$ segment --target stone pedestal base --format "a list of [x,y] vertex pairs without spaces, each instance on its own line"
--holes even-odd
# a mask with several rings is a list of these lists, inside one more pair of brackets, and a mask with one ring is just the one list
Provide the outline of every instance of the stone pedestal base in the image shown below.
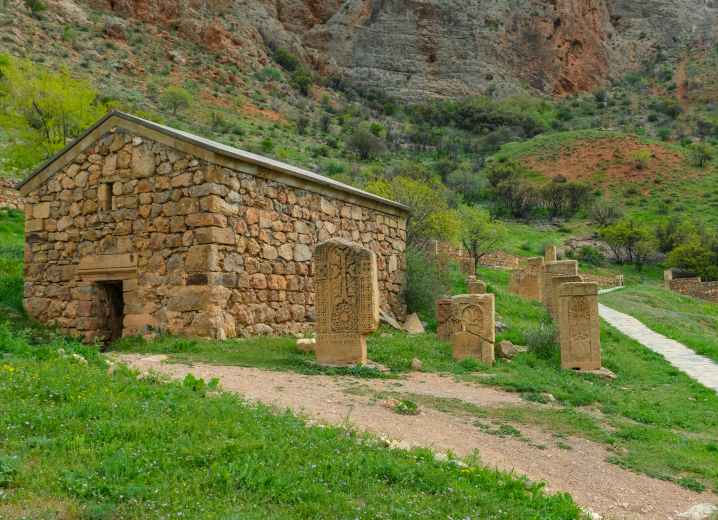
[[367,362],[367,357],[366,336],[358,334],[322,334],[318,333],[317,336],[316,350],[317,362],[321,363],[344,364],[358,364],[365,365]]

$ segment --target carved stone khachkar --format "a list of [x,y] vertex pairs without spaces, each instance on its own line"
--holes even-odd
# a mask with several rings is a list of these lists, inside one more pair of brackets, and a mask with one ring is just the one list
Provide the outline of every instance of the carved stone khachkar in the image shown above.
[[553,262],[557,261],[557,250],[556,246],[545,246],[545,261],[548,262]]
[[435,311],[438,324],[437,331],[437,339],[442,340],[449,340],[453,331],[451,319],[452,307],[451,299],[435,300]]
[[524,297],[533,300],[543,300],[543,284],[544,262],[544,257],[532,257],[527,260],[524,270],[524,274],[535,274],[538,278],[538,291],[534,297]]
[[444,270],[448,268],[451,260],[451,256],[447,253],[439,253],[436,258],[437,266],[440,270]]
[[561,351],[561,365],[563,369],[588,370],[597,370],[601,368],[601,355],[598,304],[598,283],[563,283],[558,288],[558,296]]
[[518,294],[523,298],[527,300],[534,301],[540,300],[540,275],[529,273],[523,275],[522,279],[519,285],[519,289]]
[[544,265],[544,275],[543,273],[544,282],[542,298],[542,302],[547,309],[549,315],[552,315],[552,310],[551,308],[553,303],[552,294],[552,279],[554,275],[562,275],[577,276],[578,263],[574,260],[569,260],[565,261],[549,262]]
[[476,266],[474,258],[463,258],[459,260],[459,271],[462,275],[466,276],[475,275],[476,273]]
[[379,323],[379,298],[376,255],[371,250],[340,238],[335,238],[318,244],[314,252],[317,336],[316,353],[318,363],[351,364],[366,364],[367,359],[366,336],[375,331]]
[[487,290],[486,282],[481,281],[468,282],[468,294],[486,294]]
[[520,284],[524,275],[524,269],[514,269],[511,273],[509,281],[509,292],[512,294],[519,294],[519,290]]
[[455,331],[451,336],[452,350],[452,359],[461,360],[470,356],[485,364],[492,365],[494,360],[495,324],[495,302],[493,294],[484,294],[482,295],[460,295],[452,297],[452,320]]
[[579,283],[583,282],[583,278],[579,275],[575,276],[565,275],[553,275],[552,280],[552,301],[551,308],[547,309],[551,317],[555,319],[558,315],[558,289],[562,283]]

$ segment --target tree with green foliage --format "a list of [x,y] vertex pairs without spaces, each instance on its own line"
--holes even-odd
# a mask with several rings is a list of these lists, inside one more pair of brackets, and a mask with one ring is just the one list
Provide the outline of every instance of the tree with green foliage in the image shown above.
[[440,159],[435,163],[434,167],[441,178],[442,182],[446,183],[449,174],[456,170],[458,168],[458,164],[454,161],[445,157]]
[[10,133],[11,141],[6,150],[6,154],[14,166],[21,168],[31,168],[50,157],[63,148],[114,107],[115,102],[102,103],[97,100],[97,91],[91,88],[90,81],[79,81],[71,78],[65,69],[56,74],[48,70],[45,66],[33,64],[29,59],[16,60],[6,57],[0,57],[0,124]]
[[679,246],[668,254],[666,265],[669,267],[677,267],[688,271],[704,278],[713,279],[718,279],[718,237],[712,236],[708,241],[692,241],[684,245]]
[[445,294],[450,283],[448,270],[438,268],[436,260],[431,257],[436,255],[424,252],[412,246],[408,246],[405,253],[406,266],[402,288],[401,299],[406,303],[409,314],[415,312],[424,317],[435,317],[435,301]]
[[715,149],[707,143],[703,142],[691,144],[690,153],[691,157],[694,164],[700,167],[704,166],[715,158]]
[[48,10],[44,3],[40,0],[24,0],[25,5],[33,14]]
[[312,89],[313,84],[315,79],[313,74],[309,71],[300,67],[296,69],[292,77],[290,84],[292,87],[300,91],[305,96],[309,94]]
[[193,96],[186,90],[180,87],[171,86],[166,88],[162,95],[160,97],[160,101],[167,106],[169,106],[172,110],[173,115],[176,115],[178,110],[191,107],[194,102]]
[[512,179],[517,179],[519,164],[513,159],[506,159],[508,160],[492,162],[486,171],[486,178],[492,187],[497,187],[501,182]]
[[385,147],[380,139],[372,133],[362,129],[357,129],[346,141],[347,147],[353,152],[362,160],[367,160],[384,151]]
[[[657,240],[659,252],[668,253],[681,246],[691,243],[701,241],[701,234],[698,227],[693,223],[685,219],[681,216],[676,215],[670,218],[658,221],[654,229],[654,234]],[[705,227],[701,226],[702,230]]]
[[393,200],[410,208],[411,212],[407,220],[406,229],[406,243],[424,251],[430,240],[452,241],[456,238],[461,224],[449,206],[449,202],[452,194],[446,187],[437,180],[426,181],[398,177],[390,181],[384,178],[380,178],[368,184],[366,190],[382,197]]
[[635,164],[637,168],[641,169],[647,167],[653,160],[653,156],[648,149],[642,149],[629,152],[626,157],[631,162]]
[[469,252],[470,257],[477,260],[486,255],[497,250],[503,243],[507,235],[508,231],[506,226],[502,221],[492,218],[488,211],[480,207],[463,205],[458,208],[456,215],[460,222],[460,231],[459,238],[465,250]]
[[621,206],[614,201],[609,199],[603,199],[589,206],[588,217],[595,222],[602,228],[613,225],[622,218],[625,214]]
[[621,264],[628,263],[634,263],[639,271],[641,270],[646,261],[650,260],[655,254],[657,246],[657,241],[650,231],[640,222],[634,218],[629,218],[620,222],[613,226],[609,226],[603,229],[599,232],[599,236],[603,238],[613,253],[617,263]]
[[256,73],[255,72],[255,77],[260,81],[278,81],[276,82],[282,81],[283,77],[280,71],[270,66],[265,66],[265,67]]

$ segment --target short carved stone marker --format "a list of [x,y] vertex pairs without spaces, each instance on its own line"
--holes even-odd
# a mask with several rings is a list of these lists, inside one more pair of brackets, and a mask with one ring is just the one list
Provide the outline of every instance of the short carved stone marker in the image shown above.
[[335,238],[318,244],[314,252],[317,335],[316,354],[318,363],[338,363],[366,364],[367,360],[366,335],[375,331],[379,323],[379,295],[376,256],[374,252],[357,244],[339,238]]
[[444,340],[449,340],[452,333],[451,314],[452,308],[451,299],[435,300],[435,313],[438,324],[437,333],[437,339]]
[[463,258],[459,260],[459,271],[462,275],[466,276],[475,275],[476,273],[476,266],[474,258]]
[[473,282],[468,282],[468,294],[486,294],[487,290],[486,282],[481,281],[477,281]]
[[452,297],[452,321],[459,330],[451,335],[452,349],[452,357],[456,360],[461,360],[468,357],[473,357],[483,363],[491,365],[494,360],[495,320],[495,302],[493,294],[485,294],[481,295],[460,295]]
[[529,274],[524,274],[519,286],[518,294],[526,300],[535,301],[540,299],[540,276],[537,274],[527,273]]
[[557,261],[557,247],[555,246],[545,246],[545,261],[548,262],[553,262]]
[[601,368],[601,355],[598,304],[598,283],[563,283],[558,288],[558,297],[561,350],[561,365],[563,369],[590,370],[597,370]]
[[524,275],[523,269],[516,269],[511,272],[509,283],[509,292],[512,294],[519,294],[519,287],[521,282]]

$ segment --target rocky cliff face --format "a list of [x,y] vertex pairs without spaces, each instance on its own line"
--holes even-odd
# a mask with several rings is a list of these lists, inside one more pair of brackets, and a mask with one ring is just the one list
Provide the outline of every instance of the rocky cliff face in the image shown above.
[[404,100],[417,100],[427,95],[460,96],[490,92],[502,97],[526,86],[543,94],[558,95],[603,85],[639,67],[643,60],[652,58],[658,48],[669,48],[686,41],[698,40],[702,45],[715,41],[718,11],[707,4],[718,4],[717,0],[608,0],[548,0],[544,2],[521,0],[348,0],[326,25],[314,27],[305,37],[305,42],[336,60],[338,72],[362,87],[381,86]]

